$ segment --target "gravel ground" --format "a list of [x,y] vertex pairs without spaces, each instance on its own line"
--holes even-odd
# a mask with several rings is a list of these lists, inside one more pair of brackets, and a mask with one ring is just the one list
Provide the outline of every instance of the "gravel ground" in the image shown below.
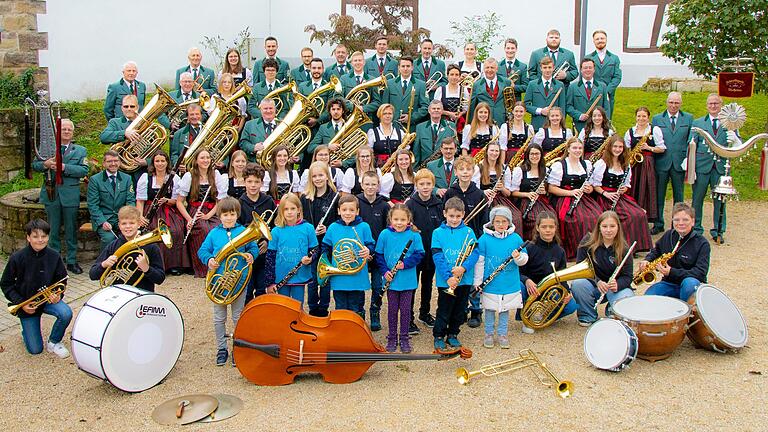
[[[577,326],[573,315],[534,335],[521,335],[519,322],[510,324],[511,350],[482,348],[482,329],[463,328],[461,338],[474,352],[473,359],[438,362],[424,361],[375,364],[360,381],[347,385],[326,384],[319,376],[301,376],[293,386],[261,387],[250,384],[232,366],[215,367],[211,304],[202,291],[202,281],[187,276],[170,278],[158,291],[168,295],[181,310],[186,323],[184,349],[174,369],[163,383],[140,394],[126,394],[78,370],[72,358],[61,360],[47,353],[37,356],[27,355],[18,334],[0,340],[5,352],[0,353],[0,403],[3,407],[0,424],[3,430],[171,430],[150,420],[153,408],[165,400],[186,393],[229,393],[244,399],[244,410],[237,416],[220,423],[186,426],[187,430],[242,430],[254,425],[263,430],[534,430],[727,430],[750,431],[766,430],[766,376],[768,372],[765,311],[768,307],[768,294],[764,282],[766,224],[763,216],[768,210],[767,203],[737,203],[730,205],[727,244],[714,247],[709,281],[728,293],[749,322],[750,345],[737,354],[722,355],[695,349],[687,338],[668,360],[651,363],[638,359],[621,374],[595,370],[584,357],[582,345],[584,329]],[[458,366],[472,368],[509,358],[525,347],[534,350],[561,379],[572,380],[576,394],[563,401],[537,382],[529,370],[489,378],[478,378],[465,387],[458,384],[454,374]],[[416,353],[431,352],[432,335],[425,331],[413,339]],[[387,330],[374,335],[383,344]],[[44,328],[47,335],[52,321],[45,319]]]

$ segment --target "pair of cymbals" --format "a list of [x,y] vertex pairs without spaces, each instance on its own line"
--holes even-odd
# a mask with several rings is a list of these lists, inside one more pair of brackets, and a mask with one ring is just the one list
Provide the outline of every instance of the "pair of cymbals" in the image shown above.
[[243,406],[242,400],[235,396],[223,394],[190,394],[177,397],[164,402],[155,408],[152,414],[153,420],[162,425],[183,425],[198,422],[213,422],[223,420],[237,415],[241,410]]

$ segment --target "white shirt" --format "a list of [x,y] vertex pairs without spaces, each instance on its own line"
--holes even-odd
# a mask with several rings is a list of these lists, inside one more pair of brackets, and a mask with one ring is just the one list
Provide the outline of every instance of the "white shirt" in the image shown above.
[[[481,178],[480,165],[475,165],[474,172],[471,180],[474,182],[478,189],[481,189]],[[508,168],[504,168],[503,181],[503,185],[506,187],[511,184],[511,173]],[[489,177],[497,174],[494,167],[490,167],[489,173]],[[498,176],[496,180],[498,182]],[[503,157],[503,154],[500,156]]]
[[[485,127],[481,127],[475,132],[478,134],[482,134],[489,133],[492,140],[499,131],[498,127],[494,125],[489,128]],[[507,137],[506,128],[502,128],[499,137],[498,141],[500,146],[503,151],[507,149]],[[468,150],[470,149],[470,145],[471,139],[468,128],[462,136],[462,142],[460,148]]]
[[[218,196],[215,198],[219,200],[227,197],[228,185],[228,178],[220,173],[216,170],[214,170],[215,176],[215,183]],[[188,197],[191,188],[192,174],[187,171],[178,183],[179,184],[178,189],[175,189],[175,196]],[[196,201],[198,197],[194,197]]]
[[489,80],[486,76],[485,81],[486,79],[486,85],[489,87],[497,88],[497,78],[495,77],[491,80]]
[[[579,133],[578,137],[579,141],[580,141],[584,142],[588,137],[585,136],[585,129],[582,129]],[[603,138],[604,137],[602,133],[603,132],[598,132],[594,130],[593,129],[590,133],[590,137],[599,137]],[[609,129],[608,134],[609,138],[612,134],[613,136],[613,131]]]
[[[592,174],[592,178],[590,180],[590,184],[594,186],[602,186],[602,181],[605,174],[606,169],[606,165],[605,160],[601,159],[595,162],[594,170]],[[629,172],[626,178],[622,184],[622,186],[626,186],[629,187],[631,183],[631,169],[628,167]],[[614,175],[623,175],[623,172],[619,171],[616,171],[612,168],[607,170]]]
[[597,50],[599,60],[602,62],[605,58],[607,54],[607,49],[602,49],[604,50]]
[[[291,170],[293,174],[284,173],[284,177],[278,176],[277,183],[290,183],[291,185],[289,190],[292,192],[301,192],[300,185],[300,176],[296,170]],[[268,171],[265,171],[263,183],[261,191],[268,194],[271,182],[270,176]]]
[[[546,183],[548,183],[560,187],[563,176],[563,166],[561,162],[556,162],[551,166],[551,170]],[[570,159],[565,158],[569,175],[580,175],[589,173],[591,169],[591,162],[585,161],[587,170],[585,171],[579,162],[575,166],[571,164]]]
[[[658,148],[666,150],[665,141],[664,143],[663,133],[658,126],[652,126],[652,132],[653,140],[656,148]],[[624,138],[625,146],[631,149],[631,138],[629,130],[625,133]],[[638,137],[637,126],[633,126],[631,129],[635,137]],[[647,133],[647,126],[646,129],[644,133]]]
[[[570,129],[565,129],[565,136],[562,135],[562,129],[558,129],[554,131],[549,127],[549,138],[563,138],[567,140],[572,137],[572,133]],[[545,131],[542,126],[536,133],[532,141],[535,144],[541,145],[545,137]]]
[[[149,178],[148,173],[143,173],[139,179],[136,186],[136,199],[140,201],[148,201]],[[171,195],[171,199],[175,199],[178,194],[178,189],[179,183],[181,179],[178,175],[174,175],[173,183],[174,187]],[[153,186],[158,188],[162,186],[162,184],[156,184],[156,178],[152,175]]]

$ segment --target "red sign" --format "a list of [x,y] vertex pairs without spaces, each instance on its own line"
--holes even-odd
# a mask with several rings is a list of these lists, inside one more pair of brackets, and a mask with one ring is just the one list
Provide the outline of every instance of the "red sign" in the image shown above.
[[754,82],[754,72],[722,72],[718,74],[718,92],[721,97],[736,98],[744,98],[753,96]]

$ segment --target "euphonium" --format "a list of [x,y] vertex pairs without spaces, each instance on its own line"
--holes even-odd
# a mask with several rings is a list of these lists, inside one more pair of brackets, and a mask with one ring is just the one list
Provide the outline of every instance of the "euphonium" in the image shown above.
[[[229,237],[229,242],[215,255],[214,260],[220,264],[216,271],[209,270],[206,277],[206,293],[210,300],[219,305],[228,305],[238,298],[248,284],[251,274],[251,265],[246,262],[245,253],[237,252],[239,248],[253,241],[261,239],[271,240],[271,235],[268,224],[254,211],[252,215],[253,219],[250,225],[234,238]],[[228,230],[227,234],[231,235]]]
[[66,290],[66,286],[64,282],[68,279],[68,275],[52,284],[41,289],[33,296],[27,300],[16,305],[9,306],[8,310],[12,315],[16,316],[19,310],[20,310],[25,306],[31,306],[35,308],[39,307],[39,306],[49,302],[54,296],[62,293]]
[[171,122],[175,122],[181,125],[187,124],[187,108],[189,105],[196,104],[200,105],[205,112],[209,111],[211,102],[211,97],[203,91],[198,97],[178,104],[170,109],[168,113],[168,117]]
[[331,162],[337,160],[343,161],[355,156],[357,150],[368,143],[367,134],[360,127],[371,122],[370,118],[364,113],[359,105],[353,105],[353,111],[347,118],[339,130],[331,139],[328,144],[336,144],[340,147],[335,151],[331,152],[330,157]]
[[360,242],[354,239],[344,238],[335,244],[332,252],[332,256],[330,261],[325,255],[321,255],[317,269],[318,284],[321,286],[325,285],[329,277],[339,275],[350,275],[360,272],[366,263],[366,260],[360,257],[359,253],[365,246]]
[[138,269],[136,261],[139,256],[143,256],[146,261],[148,259],[145,252],[141,247],[142,246],[162,241],[165,246],[170,249],[173,245],[172,235],[164,220],[158,220],[157,227],[152,231],[136,237],[120,246],[113,254],[118,258],[115,264],[109,268],[105,270],[100,279],[100,285],[102,288],[118,284],[126,284],[134,286],[143,279],[144,273]]
[[283,101],[281,95],[286,92],[290,92],[290,94],[294,94],[298,93],[297,85],[295,81],[291,80],[285,85],[277,88],[270,92],[265,95],[264,99],[273,99],[275,106],[275,115],[278,116],[282,111],[284,107]]
[[561,271],[556,270],[545,278],[537,285],[538,295],[534,297],[529,297],[521,312],[521,317],[524,324],[530,328],[539,329],[547,327],[557,319],[565,306],[565,299],[569,289],[562,282],[578,279],[591,279],[595,277],[595,272],[590,257],[585,260]]
[[132,142],[128,140],[114,144],[110,149],[118,153],[120,160],[120,169],[126,172],[132,172],[138,170],[139,166],[135,159],[137,158],[144,159],[148,158],[164,145],[168,136],[167,130],[156,121],[168,108],[177,106],[176,101],[164,90],[155,83],[157,92],[126,129],[126,131],[134,131],[140,134],[141,138],[137,141]]
[[378,87],[378,91],[381,92],[387,88],[387,75],[380,75],[379,77],[363,82],[354,87],[347,93],[346,98],[352,103],[361,107],[370,103],[371,97],[370,92],[367,90],[373,87]]
[[325,109],[325,102],[321,96],[324,92],[333,91],[338,94],[343,94],[343,88],[338,76],[332,75],[329,80],[329,82],[321,86],[309,94],[307,97],[315,107],[318,113],[322,113]]
[[259,154],[259,162],[266,168],[271,167],[271,155],[276,147],[282,144],[288,147],[290,158],[297,157],[302,154],[304,150],[309,143],[311,138],[311,130],[303,123],[308,119],[312,117],[319,118],[319,112],[307,97],[297,91],[293,93],[294,102],[287,114],[267,138],[263,142],[264,149]]
[[229,104],[215,94],[212,98],[216,106],[185,154],[184,162],[189,172],[199,152],[206,149],[210,154],[213,165],[225,159],[238,141],[239,135],[238,130],[231,125],[233,120],[239,115],[239,107],[235,104]]

